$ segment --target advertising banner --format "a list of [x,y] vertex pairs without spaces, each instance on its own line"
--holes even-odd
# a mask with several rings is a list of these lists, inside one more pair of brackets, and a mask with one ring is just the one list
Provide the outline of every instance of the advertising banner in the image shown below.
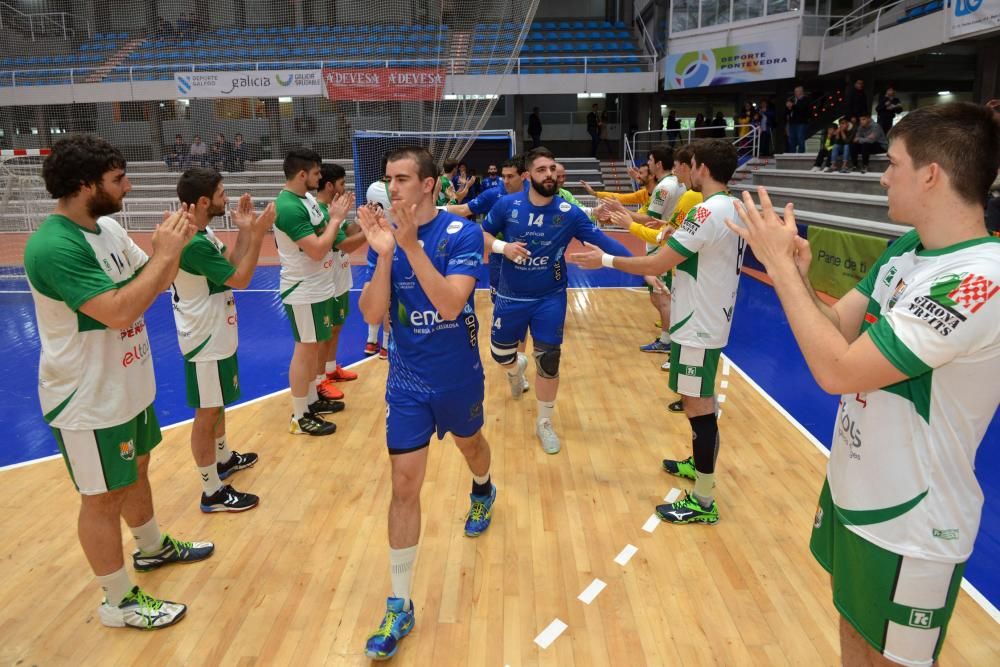
[[323,73],[326,97],[331,100],[364,101],[394,101],[419,100],[434,101],[443,99],[445,80],[444,72],[436,68],[384,68],[346,69],[324,68]]
[[175,73],[176,94],[178,98],[210,98],[289,97],[319,96],[323,94],[322,70],[283,70],[216,72],[191,72]]
[[670,54],[666,57],[664,86],[666,90],[675,90],[794,77],[798,43],[796,39],[772,42],[763,42]]
[[808,229],[808,238],[813,256],[809,271],[809,279],[814,289],[839,298],[855,287],[868,272],[887,247],[887,239],[851,232],[811,226]]
[[1000,0],[948,0],[946,4],[948,39],[960,38],[972,34],[994,30],[1000,28]]

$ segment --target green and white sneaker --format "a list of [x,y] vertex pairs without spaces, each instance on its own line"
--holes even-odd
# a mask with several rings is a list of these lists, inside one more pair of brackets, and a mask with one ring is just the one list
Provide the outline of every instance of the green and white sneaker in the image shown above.
[[693,455],[684,460],[678,460],[664,459],[662,462],[662,468],[671,475],[691,480],[696,480],[696,470],[694,464]]
[[708,508],[704,508],[691,493],[686,493],[684,497],[673,503],[656,506],[656,514],[662,521],[677,524],[700,523],[712,525],[719,521],[719,514],[717,504],[714,500]]
[[134,570],[141,572],[149,571],[170,563],[194,562],[203,560],[211,556],[214,551],[214,544],[210,542],[183,542],[164,534],[161,543],[161,547],[158,551],[147,554],[137,549],[133,553]]
[[136,585],[125,597],[118,606],[113,606],[105,599],[99,607],[98,612],[101,623],[109,627],[128,627],[146,630],[160,629],[175,624],[185,615],[187,608],[184,604],[157,599],[144,592]]

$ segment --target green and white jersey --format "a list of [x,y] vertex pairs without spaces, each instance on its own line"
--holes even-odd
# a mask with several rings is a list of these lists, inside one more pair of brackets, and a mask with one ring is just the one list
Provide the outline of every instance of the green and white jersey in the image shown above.
[[[353,287],[353,282],[350,265],[350,256],[346,253],[339,251],[339,245],[347,238],[346,229],[350,222],[344,220],[341,224],[333,244],[333,252],[334,264],[331,274],[334,287],[334,296],[341,296]],[[322,202],[317,203],[329,219],[328,205]]]
[[648,208],[648,214],[651,218],[664,221],[668,220],[685,192],[686,188],[674,175],[670,174],[661,179],[652,192]]
[[88,231],[62,215],[49,215],[30,238],[25,249],[24,264],[34,302],[41,346],[39,373],[39,395],[44,418],[53,427],[71,430],[95,430],[121,425],[145,410],[153,401],[156,389],[149,341],[143,315],[125,329],[111,329],[80,311],[80,307],[98,295],[121,287],[134,278],[148,258],[112,217],[98,218],[96,231]]
[[668,240],[667,245],[686,258],[676,268],[673,278],[670,332],[672,339],[682,345],[697,348],[712,349],[726,347],[729,335],[746,243],[726,226],[725,219],[739,220],[735,210],[735,199],[725,192],[718,192],[691,209],[680,226]]
[[197,232],[183,249],[179,271],[172,286],[172,304],[179,345],[185,360],[193,362],[214,361],[229,358],[236,352],[238,339],[236,307],[232,290],[225,284],[237,270],[224,256],[225,246],[209,227]]
[[313,260],[298,246],[297,241],[311,234],[321,235],[326,227],[328,216],[310,193],[302,197],[283,189],[276,199],[276,220],[274,226],[274,234],[281,266],[279,290],[282,302],[289,305],[305,305],[319,302],[334,296],[334,288],[331,274],[334,264],[333,250],[329,252],[319,261]]
[[931,251],[923,249],[915,230],[895,241],[855,289],[870,299],[862,328],[885,357],[909,379],[872,392],[841,397],[827,474],[834,504],[851,531],[885,549],[901,555],[943,562],[963,562],[970,555],[979,525],[983,496],[974,473],[975,454],[1000,400],[1000,239],[986,237]]

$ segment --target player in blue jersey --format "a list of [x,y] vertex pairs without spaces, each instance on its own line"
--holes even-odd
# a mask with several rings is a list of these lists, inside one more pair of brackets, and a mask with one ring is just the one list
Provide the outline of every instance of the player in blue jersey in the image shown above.
[[[550,151],[540,146],[524,155],[524,165],[528,172],[531,190],[503,197],[491,210],[483,224],[486,242],[494,253],[503,255],[495,302],[491,338],[491,351],[494,359],[506,369],[514,400],[519,400],[526,363],[518,363],[517,348],[530,329],[537,375],[536,386],[538,405],[536,432],[545,453],[556,454],[561,448],[551,422],[558,386],[560,355],[566,309],[566,264],[564,256],[567,247],[574,238],[591,243],[610,252],[630,254],[623,246],[601,233],[583,211],[557,196],[556,163]],[[496,239],[502,233],[505,240]]]
[[488,213],[500,198],[508,194],[513,194],[523,190],[523,181],[517,161],[512,158],[502,164],[502,180],[498,186],[483,190],[480,194],[466,203],[446,206],[446,210],[450,213],[464,217],[484,215]]
[[478,224],[434,208],[434,194],[437,171],[430,153],[421,147],[396,149],[387,156],[386,170],[393,222],[366,206],[358,210],[358,220],[370,245],[368,277],[358,303],[367,323],[380,323],[388,310],[391,322],[386,399],[387,403],[386,436],[392,470],[392,496],[388,519],[392,592],[383,621],[367,641],[365,653],[371,659],[387,659],[396,652],[399,640],[411,631],[415,620],[410,594],[410,582],[420,534],[420,497],[431,436],[436,432],[439,439],[451,432],[473,475],[471,506],[466,518],[465,534],[474,538],[489,527],[496,490],[490,479],[490,448],[482,434],[484,375],[478,347],[478,322],[474,310],[473,292],[484,254],[483,237]]
[[496,164],[489,164],[487,171],[487,175],[482,179],[482,188],[484,191],[492,188],[503,186],[503,182],[501,177],[498,172]]

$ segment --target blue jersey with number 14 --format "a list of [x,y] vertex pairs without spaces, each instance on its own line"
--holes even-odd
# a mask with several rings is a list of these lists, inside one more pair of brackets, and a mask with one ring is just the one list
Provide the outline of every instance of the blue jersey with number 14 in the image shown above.
[[497,289],[499,295],[515,299],[536,299],[565,290],[567,284],[565,252],[573,238],[598,246],[605,252],[620,256],[631,256],[630,252],[623,246],[601,232],[582,210],[556,195],[547,206],[535,206],[529,200],[528,193],[517,193],[503,197],[493,206],[483,224],[483,229],[495,236],[501,234],[506,242],[523,242],[532,255],[521,265],[503,258]]

